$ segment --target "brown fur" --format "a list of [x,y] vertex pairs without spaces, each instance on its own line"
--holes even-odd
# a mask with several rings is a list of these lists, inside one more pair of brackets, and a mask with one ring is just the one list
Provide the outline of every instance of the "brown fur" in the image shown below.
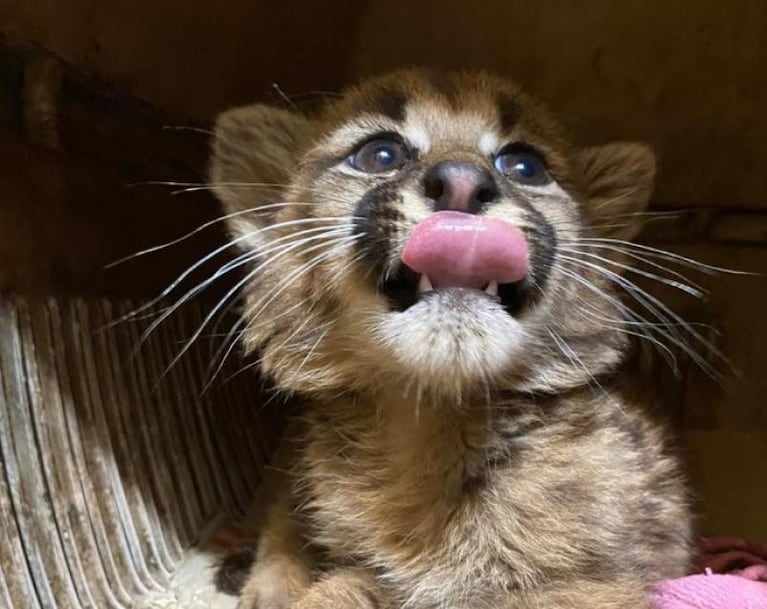
[[[280,467],[288,473],[269,512],[255,563],[241,600],[243,609],[321,608],[608,609],[648,607],[647,593],[653,581],[685,572],[688,556],[689,520],[683,484],[660,428],[650,421],[615,374],[627,348],[613,287],[576,246],[583,235],[630,236],[636,229],[631,214],[647,205],[654,172],[653,154],[639,144],[618,144],[582,151],[574,150],[547,111],[509,82],[483,74],[440,75],[412,69],[354,87],[316,118],[258,105],[224,113],[217,124],[211,178],[228,213],[231,232],[256,267],[245,289],[246,348],[260,351],[262,367],[283,391],[304,395],[308,408],[287,441],[293,442]],[[399,254],[411,228],[431,211],[419,184],[425,170],[442,160],[464,160],[494,170],[488,155],[505,143],[522,141],[543,153],[555,185],[540,191],[502,183],[503,198],[483,212],[520,226],[530,242],[532,267],[524,310],[513,316],[485,296],[458,289],[438,291],[404,311],[393,310],[380,287],[398,270]],[[415,150],[413,161],[395,175],[361,175],[343,162],[363,138],[381,131],[400,133]],[[295,239],[308,236],[315,239],[290,249]],[[334,233],[304,232],[322,225]]]

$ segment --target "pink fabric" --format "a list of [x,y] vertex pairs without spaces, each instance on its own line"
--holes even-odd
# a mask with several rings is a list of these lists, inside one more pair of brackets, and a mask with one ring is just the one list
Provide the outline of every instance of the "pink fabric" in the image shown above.
[[747,579],[737,575],[699,574],[661,582],[655,589],[653,596],[654,608],[659,609],[767,609],[767,583]]
[[494,281],[500,284],[518,282],[528,274],[529,256],[526,238],[519,229],[500,219],[452,211],[442,211],[430,215],[416,225],[406,243],[402,256],[403,262],[414,271],[427,275],[434,287],[467,287],[481,289]]
[[699,553],[693,562],[693,575],[661,582],[654,588],[653,599],[655,609],[767,609],[767,547],[734,538],[710,538],[701,540]]

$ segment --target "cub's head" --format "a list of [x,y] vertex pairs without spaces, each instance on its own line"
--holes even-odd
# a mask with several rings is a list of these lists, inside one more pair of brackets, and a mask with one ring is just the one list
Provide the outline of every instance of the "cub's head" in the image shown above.
[[640,144],[615,144],[582,150],[570,146],[556,122],[514,83],[484,74],[443,74],[414,70],[395,73],[351,88],[315,116],[259,105],[230,110],[217,120],[210,179],[228,215],[229,231],[241,254],[236,263],[245,269],[242,329],[246,346],[261,353],[263,369],[285,390],[313,393],[376,389],[398,383],[416,390],[458,396],[491,390],[554,391],[584,383],[615,366],[623,349],[622,306],[612,287],[621,265],[611,257],[610,242],[590,239],[631,237],[637,214],[648,202],[655,166],[652,153]]

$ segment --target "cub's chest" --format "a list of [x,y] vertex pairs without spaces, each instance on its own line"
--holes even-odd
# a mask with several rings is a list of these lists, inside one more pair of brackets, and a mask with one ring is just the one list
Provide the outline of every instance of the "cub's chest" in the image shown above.
[[573,479],[573,470],[563,461],[554,468],[545,468],[548,450],[542,437],[535,449],[529,446],[541,432],[514,425],[489,425],[482,413],[451,412],[440,415],[422,411],[417,419],[389,414],[358,416],[344,410],[344,416],[313,417],[301,462],[299,492],[312,540],[324,548],[331,562],[375,567],[388,574],[386,579],[401,589],[411,591],[430,581],[453,582],[459,589],[525,586],[553,570],[568,570],[581,561],[573,537],[582,527],[580,520],[588,510],[555,493],[555,488],[579,488],[584,481]]
[[418,537],[420,545],[440,540],[450,518],[465,501],[467,488],[473,484],[475,473],[486,468],[488,460],[485,423],[472,420],[481,417],[460,413],[442,413],[400,404],[385,411],[381,408],[365,413],[351,404],[335,411],[333,416],[311,416],[301,463],[299,491],[302,495],[311,524],[324,545],[330,548],[338,547],[341,552],[366,553],[365,547],[402,546],[405,540]]

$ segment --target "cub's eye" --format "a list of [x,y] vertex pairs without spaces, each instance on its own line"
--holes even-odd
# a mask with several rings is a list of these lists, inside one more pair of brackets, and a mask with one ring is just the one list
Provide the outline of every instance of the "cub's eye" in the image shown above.
[[396,170],[405,165],[410,159],[410,153],[402,142],[391,138],[378,138],[369,141],[362,145],[358,150],[348,157],[347,162],[357,170],[367,173],[384,173]]
[[535,151],[516,145],[512,145],[502,150],[495,158],[494,164],[497,171],[503,175],[519,183],[529,185],[544,185],[552,181],[542,158]]

